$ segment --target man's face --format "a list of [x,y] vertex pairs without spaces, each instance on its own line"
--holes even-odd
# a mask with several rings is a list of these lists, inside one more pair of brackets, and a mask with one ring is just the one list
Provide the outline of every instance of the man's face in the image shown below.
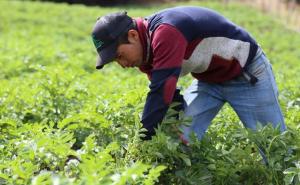
[[129,43],[124,44],[120,44],[117,49],[117,55],[115,60],[117,61],[119,65],[120,65],[124,68],[131,67],[138,67],[142,65],[143,63],[143,50],[140,39],[139,40],[138,32],[135,30],[129,30],[128,33],[128,39]]

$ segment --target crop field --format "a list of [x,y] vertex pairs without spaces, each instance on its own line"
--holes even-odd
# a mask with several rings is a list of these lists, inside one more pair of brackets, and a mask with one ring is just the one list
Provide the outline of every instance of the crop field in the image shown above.
[[[300,34],[287,29],[277,20],[254,9],[238,3],[230,3],[225,6],[215,1],[190,1],[185,3],[145,6],[136,5],[110,8],[35,2],[37,1],[1,1],[0,2],[0,184],[19,185],[31,184],[36,185],[107,185],[150,184],[199,185],[300,185]],[[180,119],[176,120],[170,116],[175,111],[170,109],[167,116],[157,131],[157,135],[151,141],[141,141],[140,136],[140,119],[149,85],[147,77],[136,69],[123,69],[115,63],[110,64],[101,71],[95,70],[96,54],[90,35],[97,17],[113,11],[127,10],[129,15],[135,17],[143,17],[161,9],[179,5],[192,5],[209,7],[221,13],[250,32],[260,44],[271,61],[280,93],[279,97],[288,130],[282,133],[270,126],[262,127],[256,132],[246,130],[230,106],[225,105],[214,120],[204,138],[200,141],[193,139],[189,146],[182,144],[175,131],[177,127],[190,122],[180,112]],[[190,84],[192,77],[179,80],[179,84],[183,90]],[[257,148],[259,147],[264,151],[269,164],[265,164]]]

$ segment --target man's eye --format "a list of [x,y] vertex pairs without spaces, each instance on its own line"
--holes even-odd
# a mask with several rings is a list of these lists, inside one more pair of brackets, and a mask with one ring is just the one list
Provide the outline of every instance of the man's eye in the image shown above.
[[117,55],[116,59],[121,59],[121,55]]

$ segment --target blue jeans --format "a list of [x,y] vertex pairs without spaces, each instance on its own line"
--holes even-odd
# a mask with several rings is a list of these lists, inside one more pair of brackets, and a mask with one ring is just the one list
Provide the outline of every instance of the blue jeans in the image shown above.
[[192,122],[190,127],[183,127],[183,139],[189,141],[190,132],[195,132],[200,140],[205,133],[212,120],[227,101],[237,114],[245,127],[255,130],[258,123],[265,125],[270,123],[275,127],[280,125],[280,130],[284,131],[286,128],[278,100],[278,91],[273,74],[271,65],[264,53],[259,53],[245,69],[259,80],[253,85],[242,75],[232,80],[222,83],[215,84],[203,82],[195,79],[184,93],[185,107],[185,116],[192,116]]

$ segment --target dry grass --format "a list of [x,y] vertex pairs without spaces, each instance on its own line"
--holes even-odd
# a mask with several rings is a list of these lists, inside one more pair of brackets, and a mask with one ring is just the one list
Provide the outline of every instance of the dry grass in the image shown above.
[[[260,10],[277,18],[281,20],[287,27],[297,31],[298,32],[300,32],[300,5],[296,3],[296,0],[286,1],[288,0],[237,0],[239,1],[248,4],[249,6],[253,6],[260,9]],[[235,0],[222,0],[226,3]]]

